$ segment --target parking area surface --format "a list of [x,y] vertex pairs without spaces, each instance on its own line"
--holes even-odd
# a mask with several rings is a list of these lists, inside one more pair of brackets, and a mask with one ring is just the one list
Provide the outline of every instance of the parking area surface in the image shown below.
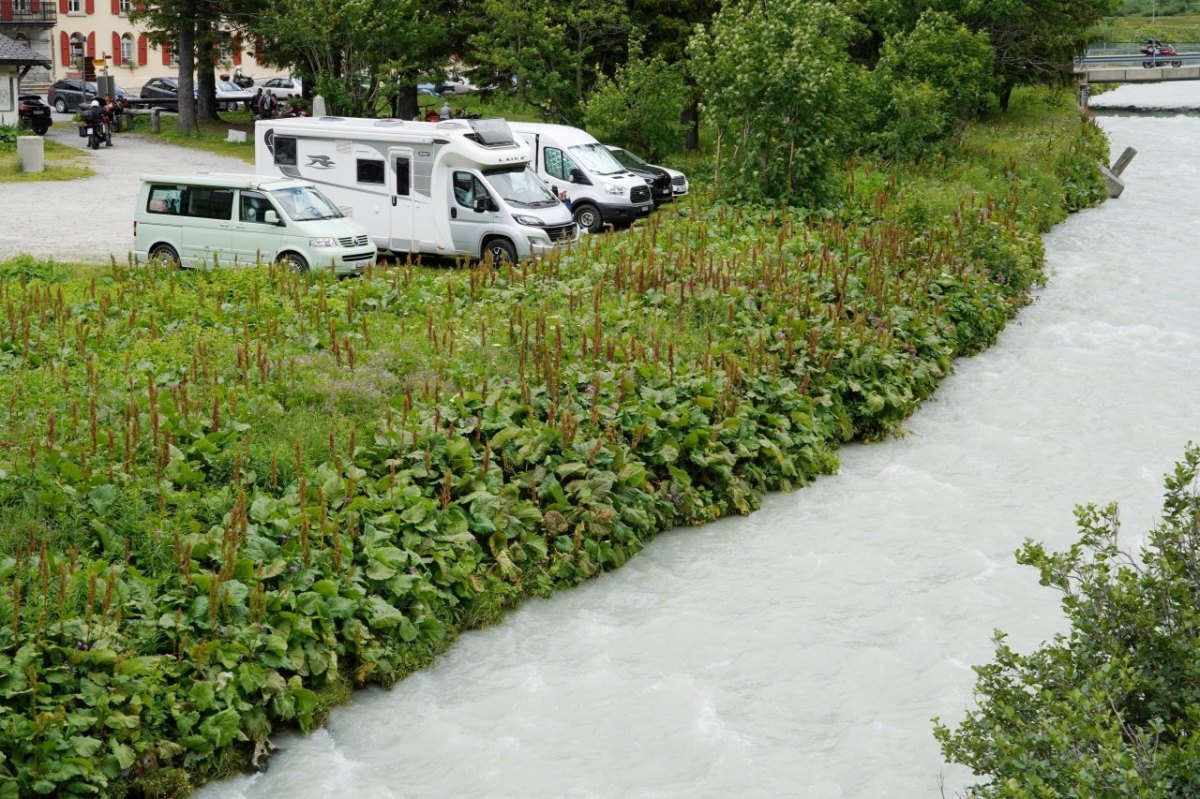
[[132,222],[140,175],[150,173],[253,172],[253,165],[240,160],[160,142],[133,133],[114,134],[114,147],[88,151],[70,114],[56,114],[47,138],[80,149],[96,175],[80,180],[0,184],[0,261],[25,252],[41,258],[73,262],[108,262],[111,256],[124,263],[133,246]]

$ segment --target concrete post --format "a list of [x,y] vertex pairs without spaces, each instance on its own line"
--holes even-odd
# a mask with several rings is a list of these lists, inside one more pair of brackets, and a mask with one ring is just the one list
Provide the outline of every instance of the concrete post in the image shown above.
[[325,98],[321,95],[316,95],[313,100],[312,112],[312,116],[317,117],[326,116],[327,112]]
[[1137,150],[1132,147],[1127,147],[1122,154],[1111,168],[1111,170],[1115,175],[1120,176],[1129,164],[1137,154]]
[[156,134],[160,133],[161,127],[160,115],[161,109],[159,108],[153,108],[151,111],[151,131]]
[[1090,88],[1086,78],[1079,83],[1079,108],[1082,110],[1087,110],[1089,105],[1089,98]]
[[39,173],[45,171],[44,142],[42,136],[34,136],[20,136],[17,140],[17,158],[22,172],[31,173]]

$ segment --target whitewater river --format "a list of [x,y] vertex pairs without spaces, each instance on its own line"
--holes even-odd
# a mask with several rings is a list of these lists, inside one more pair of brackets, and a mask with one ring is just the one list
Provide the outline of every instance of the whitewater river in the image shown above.
[[[972,701],[973,665],[991,659],[993,629],[1007,630],[1014,645],[1025,650],[1064,627],[1055,596],[1011,556],[1026,536],[1062,549],[1073,540],[1075,503],[1120,501],[1128,539],[1135,545],[1158,515],[1162,475],[1200,431],[1200,118],[1102,117],[1116,154],[1129,144],[1138,149],[1123,197],[1069,219],[1046,237],[1050,281],[989,352],[962,362],[898,440],[844,449],[840,474],[793,493],[774,496],[753,516],[664,534],[624,569],[552,599],[530,603],[496,628],[467,634],[432,668],[389,690],[364,691],[310,737],[286,736],[267,773],[211,786],[204,799],[332,797],[933,797],[962,788],[972,775],[945,763],[931,735],[931,717],[958,721]],[[1188,86],[1200,106],[1200,82]]]

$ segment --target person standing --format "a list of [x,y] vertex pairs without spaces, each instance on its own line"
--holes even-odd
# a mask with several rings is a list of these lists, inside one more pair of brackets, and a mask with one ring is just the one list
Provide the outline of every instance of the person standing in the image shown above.
[[259,86],[250,104],[250,108],[252,119],[258,118],[261,112],[262,96],[264,92],[262,87]]
[[439,112],[440,120],[448,120],[452,118],[453,112],[451,105],[449,103],[447,98],[443,103]]

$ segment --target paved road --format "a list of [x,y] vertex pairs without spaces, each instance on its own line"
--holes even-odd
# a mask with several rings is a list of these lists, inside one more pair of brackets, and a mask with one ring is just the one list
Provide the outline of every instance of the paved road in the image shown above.
[[102,147],[98,152],[88,151],[69,115],[56,113],[47,138],[82,150],[95,175],[81,180],[0,184],[0,261],[25,252],[40,258],[77,262],[108,262],[111,256],[124,263],[132,247],[133,214],[140,174],[162,172],[253,172],[253,165],[240,160],[155,141],[132,133],[115,134],[113,148]]

